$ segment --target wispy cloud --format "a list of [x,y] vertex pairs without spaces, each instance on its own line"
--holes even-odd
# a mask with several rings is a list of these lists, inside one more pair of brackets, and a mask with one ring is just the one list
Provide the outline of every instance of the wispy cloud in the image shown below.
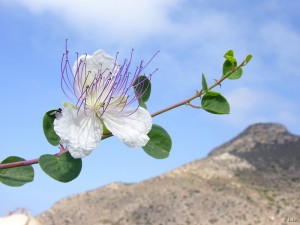
[[286,97],[272,91],[268,90],[264,90],[247,87],[240,87],[224,94],[230,103],[231,107],[231,114],[224,121],[237,125],[245,125],[257,122],[277,122],[285,124],[291,126],[300,124],[300,119],[298,113],[300,109],[300,105],[295,104],[293,99],[289,99]]
[[274,21],[263,25],[260,31],[261,41],[264,45],[261,49],[264,54],[268,54],[269,60],[273,62],[276,66],[287,73],[291,73],[294,75],[300,76],[298,71],[296,75],[294,72],[299,70],[299,64],[300,42],[300,38],[299,29],[298,31],[289,24],[287,24],[278,21]]
[[[298,121],[295,112],[299,101],[292,96],[300,94],[296,87],[300,80],[299,72],[300,36],[299,26],[291,20],[297,16],[296,9],[299,4],[295,1],[291,1],[292,7],[283,2],[275,2],[270,0],[239,4],[232,0],[221,3],[214,1],[193,1],[193,3],[181,0],[129,0],[125,1],[119,0],[104,1],[88,0],[84,2],[67,0],[63,1],[57,0],[46,1],[32,0],[0,0],[9,4],[21,4],[33,13],[38,14],[50,12],[75,29],[81,34],[92,37],[96,42],[117,43],[123,43],[117,45],[144,45],[147,53],[147,47],[155,45],[155,49],[159,48],[162,52],[157,58],[160,76],[156,79],[162,84],[168,84],[168,89],[164,85],[160,87],[165,94],[171,96],[196,90],[200,87],[201,72],[206,73],[209,83],[220,76],[223,60],[222,55],[230,48],[236,50],[239,60],[250,52],[255,56],[245,72],[250,78],[238,80],[240,87],[236,89],[236,84],[229,93],[229,99],[232,104],[232,123],[263,121],[272,119],[284,122]],[[280,104],[277,99],[281,99]]]
[[168,28],[170,23],[169,12],[178,5],[179,0],[166,0],[162,1],[158,0],[129,0],[125,1],[121,0],[99,1],[95,0],[78,1],[66,0],[47,0],[43,1],[35,0],[14,0],[10,1],[2,0],[0,2],[12,4],[22,5],[27,8],[33,13],[40,14],[47,12],[54,14],[58,17],[60,17],[74,28],[87,35],[96,36],[95,39],[100,37],[105,40],[120,41],[120,40],[129,41],[129,39],[135,41],[146,36],[150,36],[164,31]]

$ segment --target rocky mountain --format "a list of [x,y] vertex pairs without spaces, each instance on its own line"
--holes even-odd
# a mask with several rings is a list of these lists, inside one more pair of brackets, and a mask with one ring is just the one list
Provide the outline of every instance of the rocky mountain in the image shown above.
[[114,183],[98,189],[66,198],[55,204],[52,208],[38,216],[38,219],[46,225],[194,225],[254,225],[258,224],[265,225],[280,225],[284,224],[295,225],[300,224],[300,136],[292,135],[280,124],[256,124],[249,127],[234,139],[214,149],[206,158],[195,161],[162,175],[136,184]]

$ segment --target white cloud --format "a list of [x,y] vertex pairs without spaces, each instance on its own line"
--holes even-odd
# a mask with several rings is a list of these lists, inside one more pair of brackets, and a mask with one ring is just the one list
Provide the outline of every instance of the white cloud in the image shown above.
[[[201,72],[205,73],[209,82],[220,76],[224,52],[230,48],[234,49],[240,59],[248,53],[253,53],[253,59],[245,70],[245,76],[250,76],[240,80],[229,94],[229,98],[232,106],[232,115],[230,119],[233,123],[263,121],[269,120],[296,121],[295,106],[291,105],[292,100],[296,106],[298,100],[292,97],[299,93],[298,89],[291,91],[300,81],[291,79],[290,74],[297,74],[300,69],[298,61],[300,50],[300,34],[298,29],[282,18],[288,18],[289,14],[280,12],[281,4],[273,4],[271,0],[254,7],[251,3],[238,5],[234,8],[226,9],[228,3],[221,3],[214,7],[215,1],[207,1],[191,3],[181,0],[114,0],[106,1],[88,0],[84,2],[71,0],[43,0],[0,0],[8,3],[14,2],[25,6],[34,13],[50,12],[62,18],[83,34],[93,36],[97,43],[104,40],[114,42],[119,42],[127,47],[129,42],[140,45],[136,42],[142,43],[146,53],[148,45],[154,42],[155,48],[163,48],[157,59],[160,68],[158,72],[160,83],[168,85],[168,90],[163,84],[161,88],[171,96],[196,90],[201,86],[200,82]],[[265,83],[272,84],[281,90],[276,93],[262,89]],[[288,105],[283,98],[286,94],[291,96]],[[273,16],[281,14],[281,18]],[[278,104],[278,99],[283,100]],[[244,86],[239,88],[239,84]]]
[[274,64],[287,73],[291,73],[291,72],[295,75],[299,75],[298,70],[299,72],[299,65],[300,43],[300,34],[290,26],[278,21],[274,21],[263,25],[260,32],[261,40],[264,45],[264,49],[263,53],[269,55],[270,59]]
[[231,113],[229,117],[225,118],[226,122],[233,124],[240,125],[244,124],[245,125],[258,122],[277,122],[292,126],[299,125],[300,121],[298,114],[300,108],[298,104],[295,104],[294,99],[289,99],[285,96],[279,95],[267,89],[263,90],[247,87],[239,87],[229,92],[224,94],[230,104],[231,108]]
[[50,12],[62,18],[79,31],[88,35],[99,37],[108,40],[124,40],[131,39],[136,40],[142,37],[152,35],[160,32],[164,32],[168,29],[170,22],[169,13],[173,8],[177,6],[180,0],[166,0],[162,1],[158,0],[111,0],[107,1],[103,0],[88,0],[82,1],[66,0],[60,1],[62,0],[11,0],[13,1],[2,0],[2,2],[20,4],[24,6],[34,13],[38,14],[46,12]]

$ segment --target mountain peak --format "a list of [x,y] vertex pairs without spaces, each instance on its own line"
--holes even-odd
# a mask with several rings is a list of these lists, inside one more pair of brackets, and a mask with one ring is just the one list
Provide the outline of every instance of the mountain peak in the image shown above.
[[281,125],[283,124],[273,123],[259,123],[251,125],[242,132],[241,135],[250,135],[255,136],[262,135],[275,136],[288,133],[288,131],[285,126]]
[[38,216],[38,219],[46,225],[104,225],[177,224],[195,225],[204,224],[222,225],[241,224],[266,224],[281,225],[284,218],[297,218],[298,222],[300,218],[299,206],[300,202],[299,194],[300,180],[300,137],[290,134],[283,125],[267,123],[269,124],[256,124],[249,127],[235,138],[214,150],[210,156],[193,162],[162,175],[136,184],[129,184],[117,183],[64,199],[57,203],[49,210]]
[[225,152],[229,152],[233,154],[238,153],[252,151],[250,150],[255,149],[256,145],[261,144],[265,145],[282,144],[292,141],[299,141],[299,137],[289,133],[285,126],[275,123],[258,123],[248,127],[241,133],[231,140],[220,146],[213,149],[209,154],[209,156],[217,155],[221,154]]

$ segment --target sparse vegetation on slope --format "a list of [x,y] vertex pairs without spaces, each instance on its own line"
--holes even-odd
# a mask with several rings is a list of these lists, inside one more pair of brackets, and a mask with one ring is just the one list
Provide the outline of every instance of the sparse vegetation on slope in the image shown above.
[[135,184],[114,183],[101,188],[61,200],[49,210],[37,217],[47,225],[172,225],[242,225],[269,224],[276,225],[289,224],[286,219],[294,219],[300,223],[300,197],[299,193],[300,183],[300,137],[290,134],[282,125],[274,124],[257,124],[248,128],[234,139],[212,151],[208,157],[188,164],[163,175]]

